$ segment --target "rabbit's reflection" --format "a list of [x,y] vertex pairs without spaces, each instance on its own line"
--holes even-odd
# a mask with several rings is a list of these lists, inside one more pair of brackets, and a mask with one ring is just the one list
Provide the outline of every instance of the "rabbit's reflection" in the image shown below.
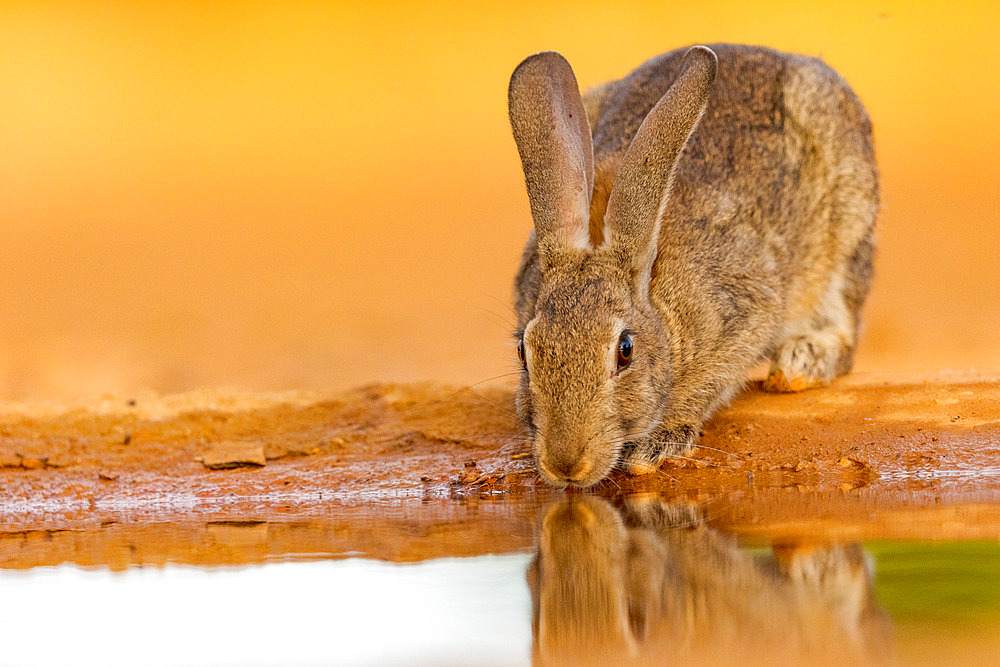
[[667,660],[698,664],[733,663],[743,664],[884,662],[892,651],[889,619],[874,601],[871,574],[861,546],[777,547],[768,555],[756,555],[736,547],[735,540],[708,527],[695,507],[644,499],[631,499],[619,510],[597,497],[583,497],[551,504],[542,511],[537,553],[527,572],[533,600],[534,659],[540,664],[642,664]]

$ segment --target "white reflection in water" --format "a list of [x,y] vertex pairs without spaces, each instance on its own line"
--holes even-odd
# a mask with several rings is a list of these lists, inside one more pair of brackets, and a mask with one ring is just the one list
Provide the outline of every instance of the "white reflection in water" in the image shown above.
[[0,571],[0,665],[389,665],[412,664],[457,665],[517,665],[530,663],[530,598],[524,575],[530,556],[514,555],[448,558],[403,565],[361,559],[273,563],[253,567],[208,569],[174,565],[156,569],[136,568],[120,573],[66,566],[37,568],[26,571]]

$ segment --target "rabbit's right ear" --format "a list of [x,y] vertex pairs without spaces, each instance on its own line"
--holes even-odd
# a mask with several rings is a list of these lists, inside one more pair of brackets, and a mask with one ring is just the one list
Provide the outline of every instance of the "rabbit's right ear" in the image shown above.
[[543,52],[526,58],[512,74],[508,92],[509,115],[514,137],[522,163],[540,256],[544,261],[552,250],[563,248],[588,248],[590,207],[593,189],[593,148],[589,124],[575,77],[569,64],[559,53]]
[[685,53],[681,74],[643,121],[624,156],[608,201],[605,223],[610,233],[611,244],[632,271],[637,291],[648,291],[651,269],[657,253],[660,220],[669,195],[675,169],[686,143],[706,109],[709,93],[716,74],[717,56],[706,46],[694,46]]

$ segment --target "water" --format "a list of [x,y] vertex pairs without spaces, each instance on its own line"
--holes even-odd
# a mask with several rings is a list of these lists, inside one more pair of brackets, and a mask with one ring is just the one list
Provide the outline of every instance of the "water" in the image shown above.
[[467,664],[468,656],[489,656],[494,664],[527,664],[530,653],[530,626],[522,621],[530,614],[530,598],[522,576],[529,557],[518,554],[458,559],[442,558],[404,566],[363,559],[275,562],[249,567],[208,568],[168,564],[159,568],[134,568],[118,573],[69,565],[0,572],[4,603],[0,609],[0,627],[6,640],[0,665],[260,665]]
[[[505,665],[542,664],[1000,664],[1000,540],[873,539],[851,540],[841,530],[823,539],[821,521],[801,523],[800,538],[784,530],[738,538],[699,504],[640,495],[609,500],[582,495],[547,503],[449,504],[446,520],[435,514],[441,506],[372,506],[351,516],[293,517],[270,521],[117,522],[98,527],[0,532],[0,637],[4,638],[1,665],[130,664],[160,665],[465,664]],[[368,513],[369,531],[357,530],[358,513]]]

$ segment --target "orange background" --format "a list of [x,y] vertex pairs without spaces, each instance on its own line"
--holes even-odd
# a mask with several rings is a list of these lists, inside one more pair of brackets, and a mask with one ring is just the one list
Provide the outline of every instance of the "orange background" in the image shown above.
[[1000,367],[998,239],[1000,235],[1000,12],[995,3],[833,2],[808,6],[770,2],[602,4],[598,3],[274,3],[6,3],[0,9],[0,399],[61,400],[107,392],[176,391],[203,385],[333,389],[371,381],[429,379],[473,383],[514,370],[509,304],[511,280],[530,222],[522,178],[506,118],[506,83],[512,68],[529,52],[556,48],[568,57],[584,87],[621,75],[653,54],[693,42],[738,41],[821,55],[847,78],[868,106],[874,121],[884,191],[876,281],[858,367],[865,370]]

